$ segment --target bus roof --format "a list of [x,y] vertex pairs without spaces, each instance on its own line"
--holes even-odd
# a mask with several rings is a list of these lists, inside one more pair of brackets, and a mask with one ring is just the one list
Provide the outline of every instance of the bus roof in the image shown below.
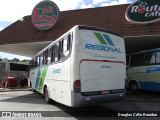
[[147,53],[151,52],[160,51],[160,48],[154,48],[156,49],[145,50],[141,50],[143,51],[133,53],[127,54],[127,56],[130,55],[134,55],[138,54]]
[[75,28],[76,27],[78,27],[80,31],[80,29],[92,30],[104,32],[112,34],[123,38],[121,34],[107,30],[104,30],[106,29],[96,27],[84,25],[76,25],[73,27],[65,33],[58,38],[52,42],[47,46],[39,52],[33,57],[31,58],[34,58],[38,55],[42,53],[44,51],[49,47],[51,46],[66,34],[68,34],[70,31],[71,30]]
[[111,31],[101,28],[91,26],[79,25],[78,24],[79,29],[83,29],[92,30],[104,32],[112,34],[117,36],[121,37],[123,36],[119,33],[118,33]]

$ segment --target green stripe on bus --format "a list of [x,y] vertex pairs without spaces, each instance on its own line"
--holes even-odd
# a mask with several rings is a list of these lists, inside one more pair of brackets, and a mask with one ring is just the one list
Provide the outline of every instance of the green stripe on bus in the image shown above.
[[100,33],[94,33],[99,41],[100,41],[101,44],[108,44],[106,42]]
[[47,66],[43,68],[40,80],[39,87],[38,86],[38,91],[41,91],[43,86],[46,75],[48,68],[48,66]]

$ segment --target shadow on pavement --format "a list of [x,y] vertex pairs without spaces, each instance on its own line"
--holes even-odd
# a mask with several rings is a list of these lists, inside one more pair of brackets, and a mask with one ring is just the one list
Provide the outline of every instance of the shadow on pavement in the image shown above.
[[44,101],[43,96],[42,95],[38,93],[34,93],[34,92],[30,94],[18,96],[13,94],[9,95],[11,94],[5,94],[5,92],[2,92],[4,93],[0,95],[2,99],[0,99],[0,102],[11,102],[20,103],[24,103],[39,104],[46,104]]
[[[102,119],[106,119],[107,116],[107,120],[125,120],[128,118],[118,117],[117,119],[117,116],[118,112],[122,112],[141,111],[153,110],[151,107],[155,107],[157,111],[160,107],[156,106],[153,106],[159,104],[160,100],[160,96],[159,92],[144,91],[140,91],[137,93],[133,93],[129,91],[127,94],[126,99],[123,101],[116,102],[112,103],[107,103],[102,105],[98,105],[86,107],[74,108],[68,107],[59,103],[52,101],[50,105],[51,105],[60,109],[62,111],[46,111],[46,116],[54,116],[55,114],[55,117],[74,117],[79,120],[88,120],[88,116],[91,119],[99,119],[100,116],[101,118]],[[1,95],[2,101],[0,98],[0,102],[13,102],[22,103],[41,104],[46,104],[42,95],[38,93],[31,92],[31,94],[28,94],[20,96],[12,96],[5,94],[5,93]],[[134,118],[130,118],[130,120],[149,120],[149,118],[145,118],[145,119],[140,117],[136,117],[136,119]],[[150,106],[152,106],[148,108],[149,109],[145,109],[149,106],[143,106],[144,102],[145,103]],[[154,120],[158,120],[158,119],[154,117]]]

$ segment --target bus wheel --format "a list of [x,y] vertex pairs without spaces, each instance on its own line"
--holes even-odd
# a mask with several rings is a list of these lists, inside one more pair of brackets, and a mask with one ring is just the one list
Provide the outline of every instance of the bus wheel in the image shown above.
[[50,100],[49,96],[47,87],[45,87],[44,94],[44,96],[46,103],[50,103],[51,102],[51,98]]
[[32,92],[36,92],[37,91],[32,88]]
[[131,82],[129,87],[132,92],[137,92],[139,89],[139,87],[137,83],[135,82]]

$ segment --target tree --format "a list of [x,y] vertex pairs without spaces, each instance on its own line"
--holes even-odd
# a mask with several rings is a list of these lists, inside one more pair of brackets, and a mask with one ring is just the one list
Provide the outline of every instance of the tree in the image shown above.
[[17,62],[19,62],[19,59],[15,58],[13,59],[12,60],[12,61]]

